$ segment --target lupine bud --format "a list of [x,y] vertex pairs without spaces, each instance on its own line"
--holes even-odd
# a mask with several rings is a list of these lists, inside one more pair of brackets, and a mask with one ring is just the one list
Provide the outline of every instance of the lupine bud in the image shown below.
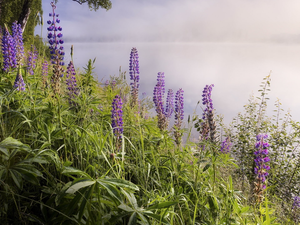
[[116,142],[116,149],[119,151],[121,148],[122,143],[123,125],[123,116],[122,105],[123,105],[121,97],[118,95],[116,95],[112,103],[112,116],[111,114],[113,132],[116,137],[117,141]]
[[133,108],[136,104],[137,105],[138,100],[139,86],[139,59],[138,52],[136,48],[132,48],[130,56],[129,71],[131,83],[130,82],[131,88],[131,96],[132,98],[131,105]]

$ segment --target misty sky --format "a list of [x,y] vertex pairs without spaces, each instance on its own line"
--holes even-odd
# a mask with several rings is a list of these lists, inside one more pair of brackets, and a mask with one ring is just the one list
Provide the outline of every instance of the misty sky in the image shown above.
[[[252,92],[257,97],[260,81],[272,71],[271,75],[272,79],[269,105],[272,111],[276,98],[280,99],[285,110],[290,109],[294,119],[300,120],[300,91],[299,87],[300,80],[300,1],[296,0],[285,1],[281,0],[138,0],[112,1],[112,9],[108,11],[100,9],[96,12],[90,11],[86,5],[81,5],[70,0],[59,0],[56,12],[60,14],[61,24],[67,47],[74,43],[75,54],[74,58],[75,64],[80,67],[84,66],[88,59],[97,57],[96,70],[99,80],[106,79],[111,75],[117,75],[119,66],[128,71],[129,54],[132,47],[137,47],[140,56],[141,84],[142,91],[151,96],[157,72],[165,72],[167,88],[177,89],[182,87],[185,91],[186,109],[190,114],[200,98],[204,85],[214,83],[213,98],[218,113],[223,114],[230,119],[242,110]],[[48,20],[48,14],[51,10],[50,0],[43,0],[44,21]],[[46,37],[46,25],[43,29],[43,36]],[[36,33],[40,34],[40,27],[36,27]]]
[[[113,6],[111,10],[107,11],[100,9],[96,12],[90,11],[86,5],[80,5],[70,0],[60,0],[57,5],[57,11],[61,12],[61,17],[65,28],[64,32],[71,35],[66,36],[67,40],[88,41],[135,41],[144,42],[148,41],[159,42],[270,42],[299,43],[300,25],[300,2],[296,0],[282,1],[284,0],[187,0],[183,1],[177,0],[140,0],[112,1]],[[50,1],[43,0],[43,6],[46,20],[49,9]]]

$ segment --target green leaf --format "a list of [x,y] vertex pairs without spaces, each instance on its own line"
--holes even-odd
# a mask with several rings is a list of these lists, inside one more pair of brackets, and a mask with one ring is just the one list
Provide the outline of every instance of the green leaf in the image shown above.
[[88,174],[83,171],[80,170],[72,167],[64,167],[63,172],[62,170],[62,174],[67,175],[80,175],[85,177],[89,179],[92,179]]
[[66,193],[73,194],[80,189],[84,187],[90,186],[94,184],[95,184],[96,181],[94,181],[83,179],[85,180],[79,180],[81,181],[77,182],[71,186],[69,188],[66,192]]
[[9,170],[12,178],[14,182],[17,186],[19,188],[21,188],[21,177],[20,173],[14,170]]
[[9,156],[9,153],[7,149],[1,146],[0,147],[0,152],[1,152],[7,156]]
[[79,212],[79,217],[78,221],[81,221],[81,219],[84,213],[85,207],[89,198],[92,196],[94,189],[96,183],[93,183],[95,184],[88,188],[88,189],[85,193],[85,195],[80,205]]
[[248,206],[244,207],[243,207],[240,212],[241,214],[246,212],[249,211],[250,207]]
[[206,164],[204,168],[203,167],[203,172],[204,172],[208,169],[210,168],[211,164]]
[[134,209],[122,202],[118,207],[119,208],[127,212],[134,212]]
[[101,181],[102,182],[108,183],[119,187],[126,188],[136,191],[140,191],[139,190],[138,186],[134,184],[129,181],[121,179],[109,178],[102,178]]
[[137,221],[137,214],[138,213],[134,212],[133,213],[130,217],[128,223],[128,225],[136,225]]

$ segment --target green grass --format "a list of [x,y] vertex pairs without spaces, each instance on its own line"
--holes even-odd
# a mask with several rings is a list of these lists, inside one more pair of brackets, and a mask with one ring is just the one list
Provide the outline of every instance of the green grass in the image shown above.
[[[268,91],[269,77],[264,81],[259,102],[251,99],[245,107],[245,114],[239,114],[229,127],[224,126],[220,117],[217,121],[218,138],[213,142],[208,140],[195,143],[189,140],[192,126],[200,127],[201,122],[195,114],[189,122],[189,129],[185,128],[180,132],[187,132],[185,144],[179,146],[175,143],[172,126],[163,131],[157,128],[157,116],[145,116],[152,107],[151,96],[140,99],[141,104],[132,108],[130,104],[130,87],[126,81],[124,72],[110,79],[116,81],[116,86],[99,84],[93,77],[93,60],[89,61],[83,71],[78,70],[76,76],[80,94],[73,100],[74,104],[70,106],[64,77],[61,81],[61,91],[59,95],[54,95],[50,87],[51,68],[49,69],[48,86],[43,86],[41,74],[41,64],[43,60],[38,60],[37,68],[32,76],[23,71],[26,88],[25,92],[16,91],[13,87],[16,71],[0,74],[0,216],[2,224],[169,224],[173,225],[200,224],[293,224],[298,218],[299,212],[292,209],[293,195],[299,194],[297,183],[299,177],[298,154],[295,149],[299,139],[299,123],[291,120],[288,113],[280,123],[280,110],[278,102],[274,121],[264,114],[267,106],[265,96]],[[253,167],[255,135],[260,132],[269,134],[271,166],[267,189],[264,193],[264,201],[258,205],[253,199]],[[119,93],[124,101],[123,108],[124,131],[121,149],[116,149],[116,142],[111,123],[111,107],[113,99]],[[221,134],[229,135],[234,144],[230,154],[220,154]]]

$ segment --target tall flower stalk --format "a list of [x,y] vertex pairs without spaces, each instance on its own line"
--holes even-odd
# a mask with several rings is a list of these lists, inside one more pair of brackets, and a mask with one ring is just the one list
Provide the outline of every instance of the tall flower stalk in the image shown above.
[[112,123],[113,132],[116,137],[116,149],[118,152],[121,148],[122,144],[123,124],[123,113],[122,109],[123,105],[121,97],[118,95],[116,95],[112,103],[112,109],[111,113],[112,113],[111,117]]
[[60,93],[60,85],[61,77],[63,77],[63,74],[64,70],[62,66],[64,65],[64,61],[63,63],[65,53],[64,51],[64,47],[61,45],[65,42],[62,39],[63,35],[59,32],[62,31],[62,28],[56,24],[60,24],[60,20],[58,19],[59,15],[55,13],[56,6],[52,1],[51,3],[52,9],[52,13],[49,13],[49,16],[53,19],[46,22],[49,24],[48,31],[48,36],[50,47],[49,46],[51,57],[51,62],[53,65],[53,74],[51,78],[51,86],[55,95]]
[[179,146],[181,143],[182,136],[183,134],[181,130],[182,122],[184,118],[184,100],[183,95],[184,91],[181,89],[180,89],[176,92],[175,99],[175,118],[174,131],[175,143]]
[[45,59],[42,65],[42,79],[43,87],[47,88],[48,71],[48,61],[46,60]]
[[225,139],[221,144],[220,152],[225,154],[229,153],[232,146],[232,141],[231,143],[230,137],[226,137]]
[[139,59],[138,52],[136,48],[132,48],[130,55],[129,71],[131,83],[130,82],[131,88],[131,106],[133,107],[137,105],[138,103],[139,85]]
[[19,68],[18,70],[14,84],[14,88],[16,88],[16,90],[22,92],[20,91],[25,91],[25,83],[22,76],[21,71]]
[[2,45],[3,64],[3,70],[6,72],[8,72],[10,68],[15,68],[17,67],[16,52],[16,46],[14,38],[13,38],[9,32],[7,27],[5,26],[4,30],[3,28]]
[[292,207],[292,217],[295,223],[296,223],[300,221],[299,213],[300,215],[300,196],[295,196],[294,199]]
[[264,140],[268,138],[268,135],[264,134],[260,134],[255,138],[257,138],[257,142],[255,146],[256,149],[258,150],[253,153],[257,157],[254,159],[255,165],[254,172],[256,176],[254,184],[254,196],[255,196],[258,203],[262,202],[263,198],[264,198],[263,194],[264,190],[266,187],[265,182],[268,175],[267,171],[271,168],[266,163],[270,161],[269,157],[267,157],[268,153],[267,147],[269,147],[269,144]]
[[34,75],[34,70],[36,67],[37,60],[36,62],[36,60],[38,56],[38,53],[35,46],[31,45],[31,49],[32,50],[28,51],[27,62],[27,70],[30,75]]
[[203,140],[207,140],[209,137],[211,141],[215,141],[216,127],[214,119],[214,109],[211,97],[212,88],[214,87],[213,83],[212,85],[206,85],[203,91],[202,98],[202,103],[205,107],[202,118],[203,122],[201,124],[201,139]]
[[73,63],[71,60],[69,64],[68,63],[66,78],[67,78],[66,81],[68,92],[69,97],[69,101],[70,105],[76,105],[72,99],[76,97],[78,94],[78,90],[79,92],[77,85],[76,78],[76,74]]
[[18,21],[15,21],[12,25],[12,36],[14,40],[15,44],[16,56],[16,62],[17,66],[18,66],[22,65],[21,61],[22,61],[24,54],[23,34],[21,25],[16,22]]
[[173,112],[173,106],[174,108],[173,101],[173,92],[170,88],[168,91],[167,99],[166,104],[166,109],[164,108],[164,104],[165,84],[164,77],[165,77],[163,72],[159,72],[157,78],[157,83],[154,88],[153,95],[153,102],[154,102],[158,118],[158,126],[160,130],[164,130],[168,127],[169,119],[171,116]]

